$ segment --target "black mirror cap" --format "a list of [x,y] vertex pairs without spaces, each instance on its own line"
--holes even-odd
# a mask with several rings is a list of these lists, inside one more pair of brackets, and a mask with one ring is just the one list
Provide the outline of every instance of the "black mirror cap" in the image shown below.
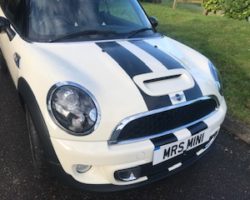
[[157,27],[159,23],[158,24],[158,19],[155,17],[151,16],[150,18],[149,16],[149,20],[153,27],[156,28]]
[[1,16],[0,17],[0,32],[4,32],[3,31],[7,33],[8,36],[10,41],[12,41],[16,34],[15,31],[14,31],[11,29],[9,20]]
[[0,31],[4,31],[10,27],[10,24],[9,20],[1,16],[0,17]]

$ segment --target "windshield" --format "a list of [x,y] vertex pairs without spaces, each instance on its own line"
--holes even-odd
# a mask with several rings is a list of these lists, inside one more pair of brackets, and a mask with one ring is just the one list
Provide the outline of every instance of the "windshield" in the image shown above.
[[[37,41],[48,41],[57,40],[57,38],[61,38],[78,40],[95,39],[103,39],[109,37],[125,37],[125,36],[141,29],[145,29],[145,33],[143,30],[140,34],[152,34],[152,27],[147,17],[137,1],[138,0],[31,0],[29,19],[29,24],[28,37]],[[75,33],[86,33],[81,35]],[[73,37],[66,37],[71,36]]]

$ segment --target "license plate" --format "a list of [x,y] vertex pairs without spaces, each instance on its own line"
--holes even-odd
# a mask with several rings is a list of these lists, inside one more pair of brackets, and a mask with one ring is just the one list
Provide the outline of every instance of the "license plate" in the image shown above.
[[182,154],[206,142],[207,141],[206,134],[205,132],[201,132],[201,133],[183,140],[175,142],[170,144],[164,145],[159,148],[157,148],[154,152],[153,165],[156,165],[163,162]]

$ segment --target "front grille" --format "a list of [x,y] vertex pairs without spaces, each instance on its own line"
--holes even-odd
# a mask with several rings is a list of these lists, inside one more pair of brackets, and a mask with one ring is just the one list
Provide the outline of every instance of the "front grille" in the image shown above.
[[201,119],[205,117],[215,111],[218,105],[216,100],[212,98],[204,98],[184,105],[179,107],[175,107],[144,116],[138,118],[134,117],[135,119],[131,121],[127,119],[127,121],[123,127],[118,126],[118,129],[114,133],[114,138],[115,142],[120,142],[128,140],[141,139],[139,138],[149,137],[163,133],[183,126],[188,125]]

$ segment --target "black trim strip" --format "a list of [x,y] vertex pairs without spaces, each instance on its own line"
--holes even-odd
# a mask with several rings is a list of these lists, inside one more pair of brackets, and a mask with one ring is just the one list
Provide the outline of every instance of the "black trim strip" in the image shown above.
[[169,144],[175,142],[179,141],[178,140],[178,139],[175,135],[171,133],[172,134],[169,134],[159,137],[151,139],[151,140],[155,147],[159,147],[163,145]]
[[156,78],[148,80],[145,80],[144,83],[151,83],[161,81],[172,79],[180,77],[182,75],[178,74],[180,75],[165,76],[165,77]]
[[184,91],[185,97],[186,97],[186,101],[190,101],[198,98],[203,97],[202,91],[201,90],[196,81],[194,79],[195,83],[195,86],[192,88]]
[[169,55],[164,52],[157,47],[158,46],[153,46],[142,40],[132,40],[134,41],[129,41],[133,44],[145,51],[149,54],[155,58],[165,66],[168,70],[175,69],[180,69],[184,67],[176,60]]
[[[155,58],[165,66],[168,70],[175,69],[182,69],[184,68],[182,64],[172,57],[158,48],[157,45],[153,46],[146,42],[142,40],[133,40],[135,41],[130,41],[130,42],[143,50],[148,53]],[[193,100],[195,99],[203,96],[201,90],[195,80],[195,86],[192,88],[188,90],[184,91],[185,96],[187,101]]]
[[172,104],[172,103],[169,96],[168,95],[164,96],[150,96],[145,93],[137,86],[140,91],[141,95],[142,95],[145,102],[149,111],[159,109],[164,107],[171,106]]
[[39,135],[39,139],[41,140],[42,147],[45,152],[45,156],[46,160],[47,161],[52,164],[56,164],[56,165],[60,163],[57,157],[56,153],[54,149],[51,141],[49,132],[43,117],[42,113],[38,104],[35,96],[32,90],[27,82],[24,78],[19,78],[18,81],[18,91],[20,94],[22,98],[24,104],[26,104],[33,120],[36,128]]
[[207,124],[204,123],[204,122],[200,122],[198,123],[193,125],[189,127],[186,128],[192,133],[190,134],[195,135],[208,128]]
[[[99,47],[116,61],[128,75],[133,80],[133,76],[149,73],[153,72],[152,71],[145,63],[136,56],[133,54],[128,50],[117,43],[115,42],[98,42],[100,43],[96,43]],[[152,110],[172,105],[171,101],[168,95],[166,96],[160,96],[156,97],[150,96],[148,95],[144,92],[135,84],[139,90],[147,106],[148,110]]]
[[138,58],[125,48],[115,42],[104,42],[100,43],[95,43],[100,47],[114,59],[124,70],[132,79],[134,76],[146,73],[150,73],[152,72],[150,68],[146,65]]

